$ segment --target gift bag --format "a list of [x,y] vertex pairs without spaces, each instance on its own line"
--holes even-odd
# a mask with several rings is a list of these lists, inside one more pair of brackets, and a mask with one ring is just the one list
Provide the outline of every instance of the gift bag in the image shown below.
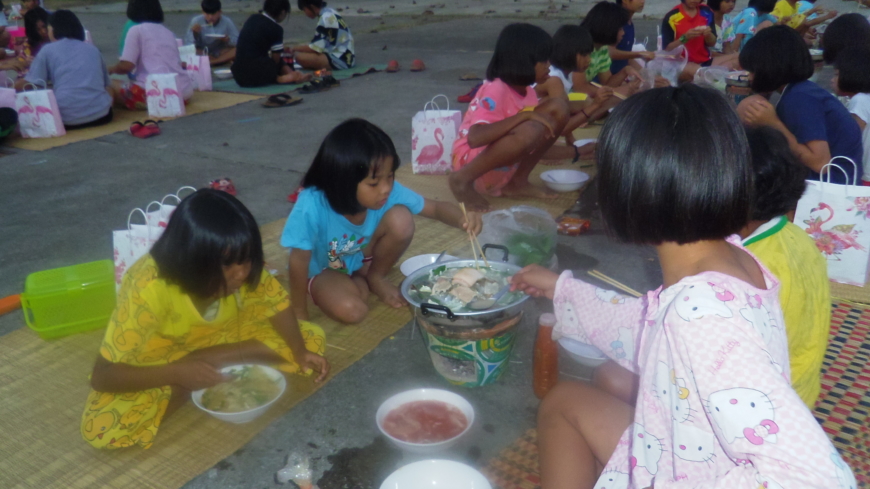
[[66,133],[53,90],[37,89],[30,91],[25,91],[16,94],[16,101],[15,108],[18,113],[20,131],[23,138],[45,138],[65,135]]
[[13,86],[12,81],[7,78],[5,72],[0,72],[0,107],[16,109],[16,97],[17,93]]
[[179,44],[178,49],[180,58],[183,62],[185,60],[190,56],[196,56],[196,48],[194,44],[183,45]]
[[819,250],[827,260],[828,268],[828,276],[830,280],[851,285],[862,286],[866,283],[868,266],[870,259],[870,187],[854,185],[858,181],[857,167],[851,159],[844,157],[836,157],[822,169],[823,179],[830,180],[830,175],[823,173],[826,167],[828,172],[839,171],[848,174],[841,166],[832,163],[836,160],[848,160],[854,167],[852,184],[843,185],[830,183],[826,181],[807,181],[807,188],[799,202],[795,216],[794,223],[806,231],[814,241]]
[[[461,111],[449,110],[449,99],[444,95],[438,95],[424,105],[424,109],[416,114],[412,119],[412,169],[414,174],[445,174],[449,172],[452,166],[451,156],[453,145],[458,136],[458,132],[462,119]],[[434,100],[442,96],[447,102],[446,110],[441,110]]]
[[[171,216],[177,205],[182,199],[181,195],[184,190],[188,190],[195,192],[196,188],[189,186],[185,186],[178,189],[175,194],[168,194],[160,201],[153,201],[145,207],[146,222],[148,225],[162,228],[166,227]],[[172,199],[176,205],[171,205],[166,202]],[[154,206],[158,207],[154,210],[151,210]]]
[[[635,42],[632,47],[632,52],[645,52],[649,50],[645,46],[648,42],[648,38],[645,38],[643,42]],[[635,61],[643,68],[646,62],[643,58],[636,58]]]
[[178,90],[178,86],[176,80],[177,74],[149,74],[146,79],[146,92],[148,112],[150,117],[155,118],[166,118],[177,117],[185,115],[185,107],[183,98]]
[[186,58],[182,58],[186,64],[185,69],[192,82],[195,89],[201,91],[212,91],[212,75],[209,57],[206,50],[205,55],[200,56],[195,54]]

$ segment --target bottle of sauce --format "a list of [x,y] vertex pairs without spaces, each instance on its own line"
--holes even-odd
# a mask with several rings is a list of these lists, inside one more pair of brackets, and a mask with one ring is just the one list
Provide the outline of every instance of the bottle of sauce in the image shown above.
[[556,385],[559,376],[558,359],[558,346],[552,338],[553,328],[557,322],[554,313],[543,313],[539,319],[539,327],[533,357],[533,389],[535,394],[539,399],[543,399],[550,389]]

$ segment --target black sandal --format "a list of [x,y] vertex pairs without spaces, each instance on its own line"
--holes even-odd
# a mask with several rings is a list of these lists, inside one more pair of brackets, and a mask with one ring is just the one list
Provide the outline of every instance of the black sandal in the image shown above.
[[307,94],[316,93],[329,90],[330,86],[325,84],[322,80],[316,80],[316,79],[298,89],[298,93]]
[[261,106],[268,108],[272,108],[285,107],[298,104],[304,100],[300,97],[293,97],[285,93],[280,94],[272,95]]

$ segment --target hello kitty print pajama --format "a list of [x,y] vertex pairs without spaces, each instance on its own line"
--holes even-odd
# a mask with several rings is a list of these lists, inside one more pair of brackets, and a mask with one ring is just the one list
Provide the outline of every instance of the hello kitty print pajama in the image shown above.
[[[595,487],[604,489],[643,488],[767,488],[857,488],[855,478],[813,416],[790,386],[787,344],[778,297],[779,282],[760,264],[768,290],[759,290],[743,281],[720,273],[708,272],[685,278],[671,287],[657,289],[638,299],[626,298],[572,278],[571,272],[565,271],[558,280],[553,302],[558,320],[553,338],[565,336],[597,346],[620,365],[641,376],[634,422],[624,433]],[[728,242],[741,246],[734,236]]]

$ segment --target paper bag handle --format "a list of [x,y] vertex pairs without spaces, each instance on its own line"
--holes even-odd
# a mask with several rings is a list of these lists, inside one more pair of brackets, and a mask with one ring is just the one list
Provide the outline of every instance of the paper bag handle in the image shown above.
[[[146,217],[148,212],[150,212],[150,209],[152,205],[157,204],[159,208],[160,207],[163,205],[161,201],[151,201],[145,208]],[[146,223],[147,221],[147,217],[146,218]]]
[[[849,183],[848,174],[844,168],[832,162],[838,159],[844,159],[853,164],[853,180],[851,185],[853,186],[857,185],[857,165],[851,158],[843,156],[837,156],[829,160],[831,161],[822,167],[820,181],[824,184],[830,184],[830,174],[832,168],[837,168],[842,172],[846,178],[846,184],[843,185],[845,194],[848,196],[848,191]],[[824,171],[828,168],[827,172]]]
[[439,95],[434,96],[430,101],[425,104],[423,110],[426,111],[428,106],[432,106],[436,110],[441,111],[440,106],[435,102],[439,97],[443,97],[446,101],[447,105],[445,110],[450,110],[450,104],[449,99],[446,95],[442,94],[437,94]]

